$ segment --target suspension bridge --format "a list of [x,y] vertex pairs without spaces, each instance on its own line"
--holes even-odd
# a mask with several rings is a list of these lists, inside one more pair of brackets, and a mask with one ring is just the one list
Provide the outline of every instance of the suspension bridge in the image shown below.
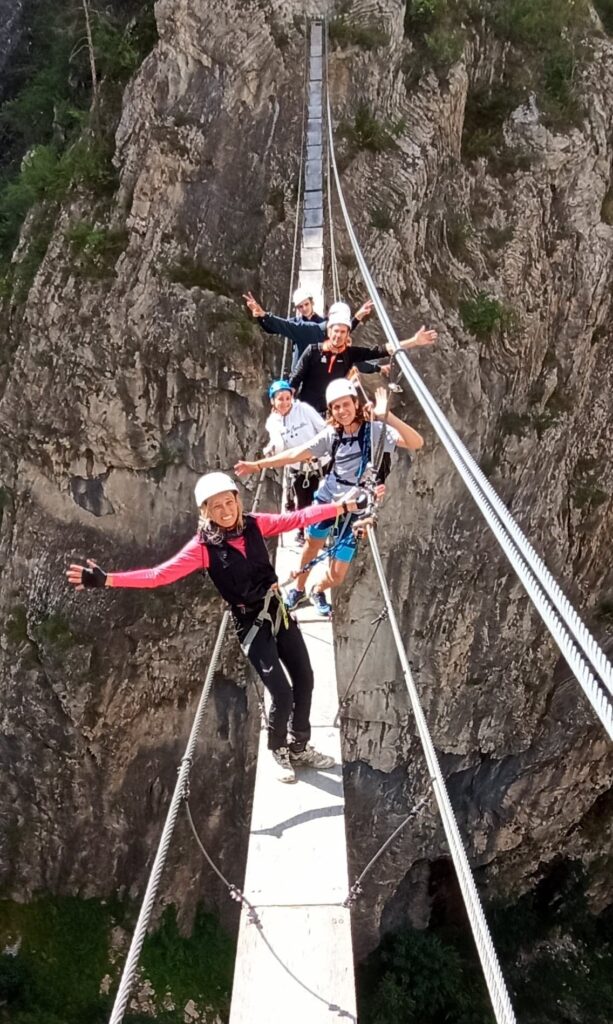
[[[337,688],[332,627],[304,611],[298,614],[317,680],[312,711],[317,748],[334,755],[339,767],[324,773],[307,772],[298,785],[283,787],[273,779],[271,763],[261,734],[245,881],[242,889],[224,877],[212,861],[197,834],[189,804],[189,775],[229,620],[229,611],[223,614],[200,699],[109,1022],[120,1024],[128,1007],[142,946],[157,898],[164,865],[178,815],[184,807],[203,855],[242,907],[230,1024],[308,1024],[357,1020],[350,915],[350,907],[361,892],[361,881],[402,829],[435,805],[441,818],[497,1024],[513,1024],[515,1016],[409,664],[373,525],[365,530],[385,609],[374,630],[387,618],[428,768],[430,787],[350,887],[348,878]],[[299,189],[290,292],[293,288],[300,237],[299,283],[309,288],[319,311],[324,309],[324,215],[326,191],[330,230],[333,188],[366,287],[397,366],[560,651],[594,713],[609,737],[613,737],[613,666],[447,420],[400,345],[353,228],[336,164],[331,96],[327,84],[325,22],[316,19],[311,22],[307,60]],[[286,580],[298,554],[287,542],[279,546],[277,561],[278,578]],[[332,233],[330,235],[333,298],[339,297]],[[257,508],[262,484],[261,478],[252,507]]]

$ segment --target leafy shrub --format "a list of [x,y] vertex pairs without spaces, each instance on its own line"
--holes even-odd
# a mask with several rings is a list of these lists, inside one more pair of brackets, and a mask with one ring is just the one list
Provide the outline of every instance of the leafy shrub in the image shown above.
[[437,1024],[443,1021],[453,1024],[492,1024],[494,1018],[489,1009],[486,991],[473,958],[464,957],[460,951],[431,933],[408,930],[386,937],[377,951],[368,958],[359,980],[361,1002],[359,1018],[365,1024]]
[[342,47],[355,45],[369,51],[385,46],[390,42],[387,34],[375,24],[365,25],[356,24],[348,20],[346,16],[342,15],[331,20],[328,27],[328,37],[332,45]]
[[405,10],[404,23],[405,33],[409,35],[413,33],[425,33],[432,30],[435,26],[447,12],[447,0],[407,0]]
[[383,207],[376,207],[370,211],[370,221],[372,226],[379,230],[387,231],[393,227],[393,220],[388,210]]
[[191,998],[197,1001],[204,1000],[215,1009],[227,1012],[232,981],[235,950],[232,940],[225,934],[212,916],[201,909],[197,911],[192,933],[189,938],[181,934],[177,925],[175,908],[169,906],[163,913],[158,929],[146,938],[142,954],[142,966],[144,975],[149,979],[157,995],[162,998],[169,989],[178,1005],[182,1005]]
[[27,614],[25,606],[19,605],[12,609],[6,622],[5,630],[5,634],[10,644],[17,645],[28,640],[27,625]]
[[468,240],[473,234],[473,225],[467,217],[460,215],[454,215],[449,218],[446,223],[446,231],[447,243],[452,254],[457,258],[463,258],[466,254],[466,244]]
[[382,152],[395,146],[395,140],[404,130],[404,121],[394,121],[379,122],[365,104],[358,107],[352,124],[345,122],[340,126],[341,135],[347,140],[352,148],[356,150],[368,149],[372,152]]
[[[134,70],[157,39],[152,0],[128,4],[108,3],[103,14],[92,10],[92,27],[98,75],[102,82],[102,114],[93,133],[88,128],[91,87],[89,57],[83,38],[83,10],[70,0],[41,0],[32,7],[27,33],[14,58],[0,105],[0,260],[0,290],[4,296],[11,291],[14,275],[5,266],[17,243],[23,221],[34,203],[61,202],[71,187],[83,187],[100,197],[114,193],[118,175],[113,167],[114,129],[119,110],[119,87]],[[20,276],[25,280],[29,275],[25,271]]]
[[407,0],[405,9],[404,28],[405,32],[420,52],[419,69],[423,63],[433,65],[437,70],[444,71],[462,56],[465,38],[464,21],[471,13],[473,5],[472,0]]
[[97,70],[100,76],[121,83],[129,79],[139,67],[145,57],[157,40],[157,30],[152,5],[146,5],[140,18],[130,20],[126,26],[121,20],[111,18],[99,11],[94,12],[93,17],[92,33]]
[[502,82],[469,91],[466,104],[462,140],[462,155],[469,159],[490,155],[503,144],[503,125],[505,121],[522,100],[523,96],[520,90],[509,87],[508,83]]
[[196,287],[229,297],[236,291],[229,282],[216,271],[185,257],[180,262],[168,268],[168,277],[172,282],[179,283],[189,289]]
[[[18,1024],[107,1024],[110,1013],[110,998],[100,994],[100,981],[108,973],[115,977],[117,970],[109,961],[109,939],[111,928],[118,923],[124,924],[125,908],[119,904],[68,897],[45,896],[26,904],[0,900],[0,949],[20,943],[15,956],[0,953],[0,1020]],[[177,1009],[170,1011],[158,1010],[154,1018],[161,1024],[182,1024],[184,1004],[192,997],[224,1015],[228,1009],[234,958],[234,944],[211,916],[198,909],[192,936],[179,934],[174,909],[168,907],[157,930],[146,937],[141,961],[144,975],[150,980],[161,1002],[169,991]],[[125,1015],[126,1024],[144,1024],[155,1019],[136,1013]]]
[[613,35],[613,0],[593,0],[595,8],[602,22],[605,31]]
[[490,338],[495,329],[505,330],[511,325],[513,318],[512,311],[506,308],[497,300],[484,292],[479,292],[475,297],[460,302],[459,309],[464,326],[480,340]]
[[499,426],[502,433],[508,435],[513,435],[520,438],[525,437],[530,429],[531,425],[531,418],[529,414],[523,414],[510,410],[502,413],[499,420]]
[[51,613],[44,619],[39,622],[35,628],[36,637],[38,641],[57,649],[59,651],[66,651],[76,643],[76,638],[71,629],[68,620],[60,613]]
[[127,231],[118,229],[114,230],[102,227],[97,227],[81,220],[66,232],[66,237],[76,258],[75,265],[84,276],[95,279],[105,278],[113,275],[115,265],[120,255],[124,251],[128,241]]
[[601,211],[601,218],[606,224],[613,225],[613,183],[609,188],[603,200]]
[[589,0],[495,0],[491,7],[491,24],[502,39],[523,47],[550,47],[555,45],[557,40],[567,38],[570,34],[581,33],[587,27],[589,15]]
[[425,35],[425,42],[430,55],[435,66],[441,68],[446,68],[458,61],[463,54],[465,37],[461,30],[442,26],[434,29],[429,33]]

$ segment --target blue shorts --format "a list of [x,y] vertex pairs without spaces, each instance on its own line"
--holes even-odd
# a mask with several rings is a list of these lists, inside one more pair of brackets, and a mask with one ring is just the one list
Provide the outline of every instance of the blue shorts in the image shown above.
[[[330,536],[335,527],[338,527],[332,538],[333,545],[342,533],[342,538],[332,554],[332,558],[345,563],[351,562],[357,552],[357,541],[351,529],[352,520],[356,517],[350,514],[346,516],[339,516],[338,523],[336,518],[326,520],[308,527],[306,533],[309,538],[315,540],[324,540]],[[344,530],[345,521],[347,524]]]

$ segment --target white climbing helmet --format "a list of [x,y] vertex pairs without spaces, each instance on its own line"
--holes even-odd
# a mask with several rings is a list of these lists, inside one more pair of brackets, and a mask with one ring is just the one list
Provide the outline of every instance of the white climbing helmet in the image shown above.
[[293,302],[294,306],[297,306],[308,300],[313,301],[313,296],[310,290],[304,287],[298,287],[293,294]]
[[215,495],[225,491],[231,491],[238,492],[238,487],[232,478],[228,475],[222,472],[211,472],[200,477],[197,482],[195,488],[195,499],[198,507]]
[[336,302],[330,306],[327,324],[328,328],[337,325],[344,325],[351,329],[352,320],[350,307],[346,303],[340,302]]
[[354,384],[346,378],[341,378],[332,381],[326,388],[326,403],[328,406],[338,399],[349,396],[357,399],[358,395],[357,390]]

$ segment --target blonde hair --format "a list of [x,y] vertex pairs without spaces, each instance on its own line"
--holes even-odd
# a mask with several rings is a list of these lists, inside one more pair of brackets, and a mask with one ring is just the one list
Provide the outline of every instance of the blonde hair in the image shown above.
[[244,527],[244,511],[242,501],[238,492],[235,492],[238,514],[236,522],[230,531],[213,522],[207,514],[207,508],[208,502],[204,502],[200,507],[200,512],[198,522],[198,534],[205,543],[219,544],[223,543],[226,534],[230,533],[235,534],[243,533]]

